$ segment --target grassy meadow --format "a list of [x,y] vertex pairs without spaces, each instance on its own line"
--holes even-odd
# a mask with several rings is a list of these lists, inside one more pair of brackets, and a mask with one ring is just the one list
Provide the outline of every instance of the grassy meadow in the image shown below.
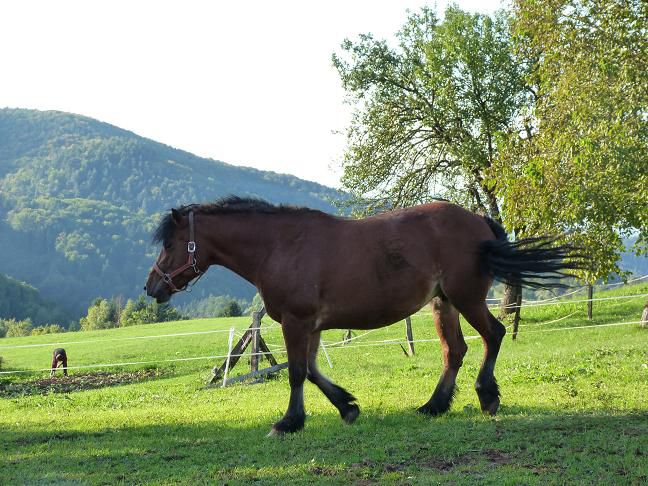
[[[288,401],[288,381],[286,371],[261,384],[205,388],[211,369],[227,351],[228,330],[233,326],[239,334],[250,324],[250,317],[184,321],[101,331],[0,339],[0,354],[4,359],[1,371],[27,371],[23,373],[0,375],[0,484],[250,484],[438,484],[645,484],[648,480],[648,330],[635,325],[570,328],[639,320],[646,297],[595,302],[593,322],[586,319],[586,304],[577,302],[524,308],[518,340],[505,339],[496,370],[502,394],[500,413],[494,418],[482,416],[473,386],[482,358],[482,344],[469,324],[461,323],[470,348],[458,378],[459,389],[451,412],[434,420],[417,414],[414,409],[427,401],[437,381],[443,361],[428,310],[413,316],[414,339],[416,356],[406,357],[398,344],[387,344],[381,341],[405,339],[403,322],[365,335],[361,330],[348,345],[327,347],[334,368],[330,369],[320,351],[320,366],[325,373],[356,396],[362,412],[355,425],[345,426],[333,407],[312,383],[305,384],[307,419],[305,430],[283,438],[265,438],[273,422],[282,416]],[[38,370],[48,367],[53,347],[65,347],[71,367],[97,364],[138,363],[117,366],[71,369],[66,392],[59,392],[60,377],[44,388],[32,385],[49,374]],[[282,361],[280,327],[265,317],[263,336]],[[595,293],[595,297],[648,294],[648,283]],[[342,340],[343,331],[328,331],[322,339],[329,344]],[[114,377],[95,388],[84,385],[104,373]],[[236,376],[250,368],[245,356],[231,373]],[[585,298],[582,292],[573,296],[574,301]]]

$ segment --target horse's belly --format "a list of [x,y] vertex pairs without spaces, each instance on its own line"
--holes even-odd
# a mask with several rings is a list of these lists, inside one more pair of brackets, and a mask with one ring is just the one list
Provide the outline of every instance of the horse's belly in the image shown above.
[[397,291],[387,292],[377,292],[375,296],[361,296],[357,294],[329,302],[323,305],[316,320],[316,327],[321,330],[332,329],[373,329],[383,327],[400,321],[418,311],[440,292],[438,282],[434,281],[420,287],[415,290],[410,289],[406,292]]

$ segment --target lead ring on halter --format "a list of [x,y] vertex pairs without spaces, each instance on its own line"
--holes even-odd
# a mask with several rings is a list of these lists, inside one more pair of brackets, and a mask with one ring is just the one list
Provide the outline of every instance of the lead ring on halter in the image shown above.
[[[186,263],[172,272],[168,273],[163,272],[158,265],[156,261],[153,266],[154,271],[158,274],[174,293],[184,291],[191,292],[191,287],[193,287],[202,276],[205,273],[198,268],[195,254],[197,247],[195,242],[194,227],[194,215],[193,211],[190,211],[188,216],[189,220],[189,240],[187,248],[188,254],[188,259]],[[185,284],[182,288],[177,288],[173,282],[173,278],[190,268],[192,268],[197,276],[196,280],[190,286],[191,280]]]

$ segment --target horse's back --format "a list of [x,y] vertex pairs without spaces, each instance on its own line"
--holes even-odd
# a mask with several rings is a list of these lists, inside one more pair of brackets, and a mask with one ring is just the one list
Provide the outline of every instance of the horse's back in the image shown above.
[[[479,216],[451,203],[437,202],[389,212],[359,220],[332,219],[326,232],[327,240],[316,257],[317,275],[312,286],[318,290],[317,300],[320,307],[320,322],[323,327],[377,327],[397,321],[417,311],[435,296],[441,294],[445,285],[454,285],[454,281],[478,278],[480,272],[478,247],[480,242],[494,237],[483,217]],[[361,317],[363,322],[353,322]]]

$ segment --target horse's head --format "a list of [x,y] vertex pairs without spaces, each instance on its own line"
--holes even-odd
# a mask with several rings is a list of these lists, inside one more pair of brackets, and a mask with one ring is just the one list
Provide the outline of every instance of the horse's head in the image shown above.
[[163,247],[148,276],[145,289],[148,295],[156,299],[159,304],[169,301],[172,295],[177,292],[188,290],[191,281],[201,276],[203,272],[198,267],[196,256],[196,249],[194,215],[190,208],[178,210],[174,209],[162,219],[154,235],[154,242],[161,243]]

